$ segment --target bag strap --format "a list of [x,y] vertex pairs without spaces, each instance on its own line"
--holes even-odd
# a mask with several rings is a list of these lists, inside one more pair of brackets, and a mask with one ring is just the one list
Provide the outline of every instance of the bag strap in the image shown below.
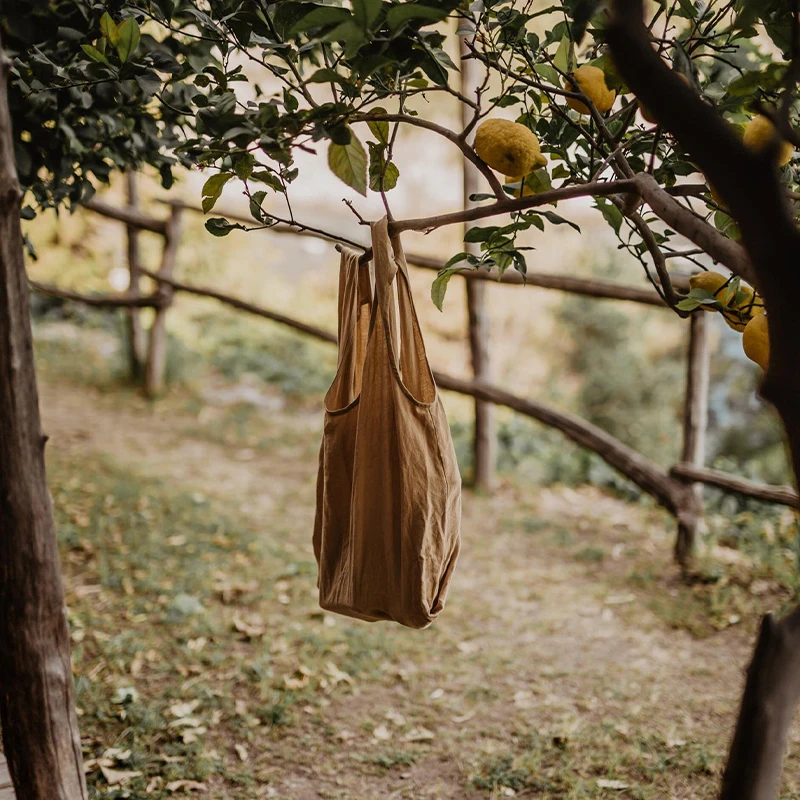
[[371,224],[376,296],[378,311],[382,316],[388,335],[390,358],[396,367],[407,390],[420,402],[432,402],[435,396],[435,386],[426,353],[410,287],[408,267],[399,237],[390,237],[388,231],[388,218]]
[[325,405],[330,410],[340,409],[350,404],[360,393],[364,359],[369,332],[372,291],[368,264],[359,265],[359,253],[342,247],[340,263],[338,299],[338,364],[336,376],[326,396]]

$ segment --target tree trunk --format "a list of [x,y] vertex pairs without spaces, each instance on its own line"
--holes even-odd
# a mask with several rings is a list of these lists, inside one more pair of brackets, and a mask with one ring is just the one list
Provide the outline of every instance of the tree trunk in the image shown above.
[[[475,380],[487,383],[491,382],[490,354],[489,349],[490,324],[486,296],[487,284],[479,281],[466,281],[466,287],[469,339],[473,375]],[[490,493],[495,482],[496,450],[495,414],[493,404],[476,398],[473,447],[474,459],[474,488]],[[461,92],[468,97],[474,97],[480,84],[476,60],[463,57],[470,52],[461,36]],[[463,179],[464,209],[474,205],[469,196],[480,191],[482,185],[478,171],[466,159],[463,164]],[[468,105],[461,103],[462,123],[465,128],[471,120],[472,110]],[[478,245],[468,242],[465,246],[467,251],[479,253]]]
[[[750,258],[752,275],[747,275],[763,296],[769,326],[770,360],[761,389],[763,396],[775,406],[784,425],[796,479],[800,476],[800,372],[797,361],[800,350],[800,328],[797,324],[796,297],[800,296],[800,236],[770,153],[757,154],[749,150],[710,106],[702,102],[664,63],[653,48],[651,35],[643,23],[643,0],[614,0],[606,33],[617,67],[632,90],[678,141],[714,185],[739,225],[744,245]],[[778,792],[781,768],[790,725],[800,699],[800,606],[779,621],[765,616],[750,666],[721,789],[721,800],[772,800]]]
[[4,748],[18,800],[77,800],[86,796],[80,740],[74,706],[70,644],[51,501],[45,478],[44,447],[46,439],[41,429],[19,211],[21,196],[14,162],[11,126],[6,90],[10,64],[0,46],[0,522],[0,711]]

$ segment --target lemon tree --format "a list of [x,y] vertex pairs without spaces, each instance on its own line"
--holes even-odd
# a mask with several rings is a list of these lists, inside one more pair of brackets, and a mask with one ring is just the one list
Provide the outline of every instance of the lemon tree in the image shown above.
[[[284,0],[272,4],[263,0],[9,0],[0,7],[0,38],[12,59],[8,73],[9,114],[0,123],[11,147],[24,192],[21,216],[31,218],[40,208],[83,203],[114,169],[150,166],[168,186],[177,163],[207,171],[202,207],[211,213],[224,185],[238,184],[249,199],[253,230],[282,223],[321,232],[315,221],[295,218],[291,198],[299,151],[311,152],[357,193],[380,192],[387,207],[406,167],[395,158],[396,133],[405,125],[444,139],[481,173],[485,189],[473,196],[478,208],[391,221],[392,234],[493,219],[470,229],[466,240],[480,244],[480,252],[455,253],[434,282],[433,297],[441,307],[450,275],[460,269],[527,270],[526,254],[546,227],[568,224],[572,200],[587,198],[617,236],[620,248],[636,258],[665,303],[683,317],[712,310],[742,334],[744,352],[766,371],[762,389],[784,422],[796,476],[800,471],[800,334],[794,300],[800,295],[799,146],[800,11],[795,0],[559,0],[549,5],[528,0]],[[798,692],[795,678],[800,662],[799,608],[783,620],[765,622],[750,672],[722,789],[725,799],[773,797],[778,789],[782,754]],[[29,336],[16,315],[0,315],[0,341],[16,343],[9,386],[21,367],[33,387]],[[442,97],[453,98],[467,110],[459,126],[445,127],[428,112]],[[458,79],[461,52],[485,74],[475,95],[462,94]],[[206,226],[217,237],[244,226],[212,216]],[[285,214],[264,210],[268,193],[285,197]],[[70,737],[53,730],[54,752],[71,753]],[[13,190],[0,218],[17,223]],[[698,274],[686,292],[673,279],[678,272]],[[0,471],[0,495],[7,497],[13,470]],[[0,410],[13,421],[20,408],[8,399]],[[19,296],[21,267],[5,287]],[[63,650],[50,663],[69,664]],[[79,791],[83,772],[72,763]],[[38,498],[47,496],[42,472]]]

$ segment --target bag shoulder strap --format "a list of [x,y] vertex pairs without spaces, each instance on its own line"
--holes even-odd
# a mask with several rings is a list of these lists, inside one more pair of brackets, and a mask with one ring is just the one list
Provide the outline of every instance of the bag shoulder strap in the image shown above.
[[371,226],[375,278],[376,300],[386,328],[391,362],[396,368],[406,391],[419,403],[432,403],[436,396],[435,385],[428,361],[419,323],[411,293],[407,263],[399,237],[390,237],[388,231],[388,219],[385,217]]
[[352,404],[360,394],[364,359],[369,331],[372,291],[368,265],[359,265],[359,253],[344,247],[341,252],[338,297],[338,362],[336,375],[325,397],[325,408],[330,411],[340,410]]

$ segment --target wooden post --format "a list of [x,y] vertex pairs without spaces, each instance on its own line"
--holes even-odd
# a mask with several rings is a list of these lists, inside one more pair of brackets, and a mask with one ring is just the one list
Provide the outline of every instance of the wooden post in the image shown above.
[[[491,378],[489,343],[490,333],[490,319],[487,309],[486,292],[488,284],[482,281],[466,281],[466,287],[469,339],[473,375],[476,380],[489,383]],[[474,484],[477,489],[491,493],[495,478],[496,456],[496,438],[494,416],[494,406],[488,402],[476,399],[473,448],[474,456]],[[464,38],[460,36],[461,50],[461,91],[466,96],[474,96],[480,83],[477,73],[477,60],[463,57],[469,53]],[[481,189],[480,174],[469,162],[463,160],[463,200],[465,209],[473,205],[469,198]],[[473,116],[471,106],[461,103],[462,126],[467,126]],[[468,242],[464,248],[470,252],[479,253],[479,246]]]
[[79,732],[75,712],[69,635],[51,500],[46,481],[44,455],[46,438],[41,429],[30,320],[28,284],[24,261],[20,216],[21,193],[15,168],[12,128],[6,89],[11,64],[0,45],[0,716],[5,754],[17,797],[21,800],[83,800],[87,797]]
[[[708,320],[705,313],[694,313],[690,319],[690,324],[685,401],[683,423],[683,440],[681,461],[698,468],[705,467],[705,447],[708,410],[709,374],[710,352],[708,342]],[[694,547],[697,528],[702,518],[703,508],[703,485],[695,482],[690,488],[690,506],[683,515],[679,515],[678,531],[675,549],[675,557],[679,564],[686,565],[691,557]]]
[[[144,330],[141,323],[140,310],[135,307],[130,307],[127,312],[128,358],[131,378],[137,382],[141,379],[146,356],[147,343]],[[127,224],[127,255],[129,271],[129,294],[133,297],[140,297],[140,262],[139,233],[138,228],[131,224]],[[127,202],[129,208],[138,209],[138,190],[137,173],[131,168],[125,173]]]
[[[163,294],[165,301],[162,307],[158,308],[150,331],[145,378],[145,390],[147,395],[152,398],[157,396],[163,391],[167,352],[166,314],[173,298],[173,289],[167,284],[159,284],[159,289]],[[169,278],[174,274],[182,224],[182,207],[173,206],[167,223],[161,264],[158,275]]]

